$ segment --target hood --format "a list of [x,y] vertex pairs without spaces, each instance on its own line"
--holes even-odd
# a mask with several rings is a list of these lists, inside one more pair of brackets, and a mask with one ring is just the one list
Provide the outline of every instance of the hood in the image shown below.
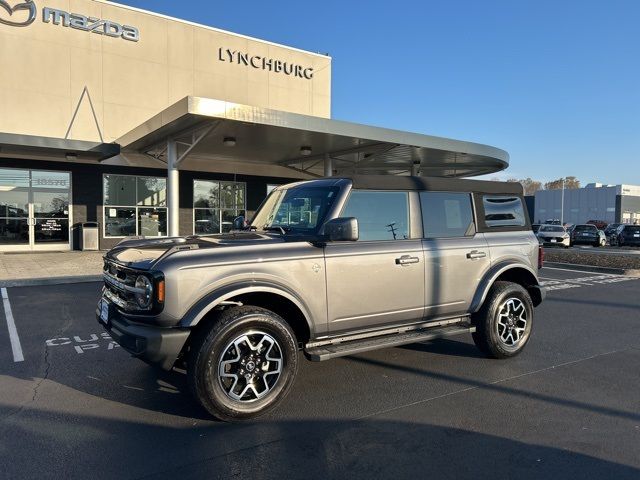
[[104,258],[130,268],[149,270],[161,257],[165,257],[179,251],[253,245],[260,244],[285,242],[285,238],[279,235],[253,232],[239,232],[235,233],[201,236],[176,237],[156,239],[147,239],[138,237],[124,240],[106,253]]

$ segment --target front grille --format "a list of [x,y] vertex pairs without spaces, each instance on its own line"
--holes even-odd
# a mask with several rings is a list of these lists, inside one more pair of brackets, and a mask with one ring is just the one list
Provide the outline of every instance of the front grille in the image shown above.
[[138,273],[124,268],[112,262],[105,261],[103,269],[103,278],[105,286],[105,296],[120,308],[129,311],[133,311],[137,309],[133,292],[129,291],[127,287],[134,288]]

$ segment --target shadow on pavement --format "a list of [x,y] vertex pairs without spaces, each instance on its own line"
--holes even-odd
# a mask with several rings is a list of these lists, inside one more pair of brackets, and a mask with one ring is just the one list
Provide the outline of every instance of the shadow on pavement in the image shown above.
[[4,424],[2,435],[4,445],[0,450],[3,478],[176,478],[181,480],[207,478],[298,479],[350,478],[355,479],[390,478],[518,479],[587,478],[638,479],[640,469],[561,449],[525,443],[482,433],[433,425],[380,420],[331,421],[258,422],[237,425],[221,424],[197,425],[190,428],[172,428],[149,423],[80,415],[69,416],[55,412],[28,409]]

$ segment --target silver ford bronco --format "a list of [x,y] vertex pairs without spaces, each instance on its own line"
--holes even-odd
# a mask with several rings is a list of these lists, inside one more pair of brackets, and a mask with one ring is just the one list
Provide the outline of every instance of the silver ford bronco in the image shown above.
[[96,311],[98,321],[125,350],[145,361],[165,369],[185,367],[192,393],[209,413],[223,420],[246,420],[274,408],[292,388],[301,350],[311,362],[470,332],[477,347],[489,357],[506,358],[520,353],[531,336],[534,309],[545,297],[537,277],[543,255],[526,215],[521,184],[457,179],[387,176],[357,176],[304,181],[278,187],[268,196],[248,225],[241,216],[234,223],[236,230],[228,234],[124,241],[105,255],[103,292]]

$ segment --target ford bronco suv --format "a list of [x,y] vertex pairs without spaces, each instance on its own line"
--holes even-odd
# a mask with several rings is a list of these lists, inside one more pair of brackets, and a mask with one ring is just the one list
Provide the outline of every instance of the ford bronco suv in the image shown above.
[[185,367],[192,393],[209,413],[225,421],[252,418],[277,406],[291,388],[297,370],[300,350],[311,362],[470,332],[479,349],[492,358],[508,358],[521,352],[531,335],[534,309],[545,297],[537,277],[542,253],[524,209],[521,184],[457,179],[385,176],[355,176],[304,181],[278,187],[265,200],[248,226],[241,216],[234,223],[237,231],[219,235],[124,241],[105,255],[103,292],[96,311],[97,319],[123,348],[138,358],[165,369]]

